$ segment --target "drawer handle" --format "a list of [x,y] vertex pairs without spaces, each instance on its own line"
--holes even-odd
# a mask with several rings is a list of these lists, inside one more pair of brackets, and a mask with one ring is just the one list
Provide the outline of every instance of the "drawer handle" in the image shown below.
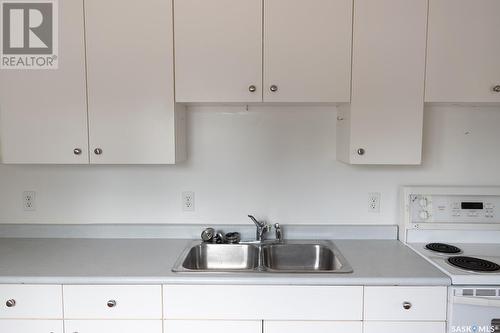
[[10,308],[15,307],[16,305],[16,301],[14,299],[10,299],[6,301],[6,306]]
[[110,308],[112,308],[116,306],[117,304],[118,303],[114,300],[110,300],[107,302],[107,306]]
[[403,308],[406,310],[410,310],[412,306],[413,305],[409,302],[404,302],[403,304]]

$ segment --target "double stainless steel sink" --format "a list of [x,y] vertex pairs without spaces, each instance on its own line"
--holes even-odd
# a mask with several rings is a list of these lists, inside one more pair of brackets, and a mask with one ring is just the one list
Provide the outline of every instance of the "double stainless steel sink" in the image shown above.
[[334,244],[328,241],[306,241],[294,240],[281,242],[264,242],[233,244],[214,244],[197,242],[189,245],[179,258],[173,269],[174,272],[261,272],[284,273],[349,273],[353,271],[351,267]]

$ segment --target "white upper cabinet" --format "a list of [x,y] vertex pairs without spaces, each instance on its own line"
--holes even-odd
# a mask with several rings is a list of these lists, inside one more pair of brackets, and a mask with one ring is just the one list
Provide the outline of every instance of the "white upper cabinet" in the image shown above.
[[85,7],[83,0],[58,1],[59,21],[59,68],[55,70],[2,70],[0,74],[0,151],[2,163],[60,164],[171,164],[185,158],[183,133],[184,119],[183,108],[174,104],[173,43],[172,3],[168,0],[85,0]]
[[421,164],[424,97],[425,58],[426,46],[427,0],[355,0],[354,12],[352,90],[351,104],[339,108],[337,132],[337,158],[344,162],[354,164]]
[[173,77],[173,42],[172,3],[168,0],[85,0],[85,11],[86,25],[89,134],[91,164],[172,164],[184,157],[180,147],[180,140],[175,125],[182,122],[183,113],[175,111]]
[[352,22],[353,0],[264,0],[264,102],[306,102],[338,103],[350,101]]
[[46,163],[69,164],[88,164],[87,116],[85,88],[85,66],[83,0],[59,0],[59,60],[58,70],[28,70],[4,69],[0,70],[0,154],[2,163],[22,163],[41,164]]
[[175,20],[175,36],[176,102],[260,102],[262,98],[262,0],[174,0]]
[[352,37],[352,0],[209,0],[174,0],[175,40],[176,101],[192,103],[217,102],[274,102],[335,103],[350,102],[351,45]]
[[427,61],[426,102],[448,102],[471,103],[479,102],[494,103],[500,102],[500,67],[499,63],[500,47],[500,39],[498,35],[500,28],[500,1],[496,0],[430,0]]

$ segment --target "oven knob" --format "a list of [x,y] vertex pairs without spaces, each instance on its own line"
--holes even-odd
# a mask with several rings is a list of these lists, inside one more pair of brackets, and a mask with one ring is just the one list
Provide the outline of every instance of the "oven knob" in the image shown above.
[[428,203],[428,200],[425,198],[421,198],[419,202],[420,206],[422,207],[426,207]]
[[429,214],[428,212],[423,210],[424,211],[420,211],[419,215],[420,219],[425,220],[427,220],[429,218]]

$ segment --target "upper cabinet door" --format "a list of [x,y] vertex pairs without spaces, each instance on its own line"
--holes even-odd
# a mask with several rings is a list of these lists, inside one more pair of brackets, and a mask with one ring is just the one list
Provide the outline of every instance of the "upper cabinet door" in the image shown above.
[[350,101],[352,22],[353,0],[265,0],[264,19],[264,102],[320,102],[329,103]]
[[88,164],[87,115],[85,84],[85,62],[83,8],[83,0],[65,0],[58,2],[59,22],[59,50],[58,69],[52,70],[41,69],[31,70],[2,69],[0,73],[0,153],[2,163],[59,164]]
[[176,114],[174,110],[172,4],[170,0],[85,0],[87,54],[88,68],[89,134],[91,163],[98,164],[170,164],[176,162],[176,135],[175,130]]
[[262,0],[174,0],[175,20],[175,44],[176,102],[262,102]]
[[430,0],[427,61],[426,102],[459,102],[463,103],[476,102],[500,102],[500,67],[499,63],[500,47],[500,39],[498,35],[500,28],[500,1],[496,0]]
[[338,115],[337,142],[337,158],[342,161],[354,164],[421,164],[424,99],[425,61],[427,16],[427,0],[356,0],[354,8],[353,58],[352,81],[352,104],[341,107]]

